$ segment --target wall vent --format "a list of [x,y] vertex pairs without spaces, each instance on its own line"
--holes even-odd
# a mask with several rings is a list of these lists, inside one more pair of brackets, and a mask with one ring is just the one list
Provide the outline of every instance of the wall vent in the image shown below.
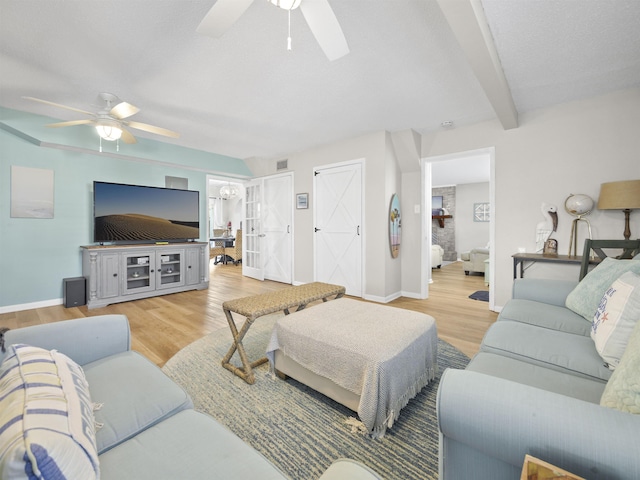
[[277,170],[283,170],[288,168],[288,159],[284,159],[277,162]]

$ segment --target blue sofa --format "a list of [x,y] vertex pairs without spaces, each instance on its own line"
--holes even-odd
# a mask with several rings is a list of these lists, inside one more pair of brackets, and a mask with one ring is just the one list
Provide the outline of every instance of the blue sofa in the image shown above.
[[591,323],[565,306],[565,299],[578,282],[534,279],[519,279],[514,282],[513,297],[504,307],[497,320],[486,333],[479,352],[464,370],[445,370],[439,386],[437,408],[440,436],[440,480],[468,478],[494,480],[520,478],[524,457],[528,454],[590,480],[640,479],[640,416],[599,405],[601,396],[612,373],[604,364],[590,336]]
[[[92,402],[100,402],[100,408],[94,412],[95,422],[100,425],[95,432],[100,478],[104,480],[129,478],[138,480],[151,479],[210,479],[214,478],[235,479],[281,479],[287,477],[260,454],[213,418],[193,410],[191,400],[184,390],[172,381],[155,365],[139,354],[131,350],[131,337],[127,318],[122,315],[105,315],[58,322],[12,330],[4,334],[8,353],[11,344],[27,344],[48,350],[55,349],[80,365],[86,378]],[[322,480],[339,479],[378,479],[377,475],[366,467],[354,461],[343,459],[333,463],[322,476]],[[6,467],[4,459],[0,459],[0,477],[5,478],[2,468]],[[0,352],[0,361],[9,354]],[[7,393],[0,391],[0,400]]]

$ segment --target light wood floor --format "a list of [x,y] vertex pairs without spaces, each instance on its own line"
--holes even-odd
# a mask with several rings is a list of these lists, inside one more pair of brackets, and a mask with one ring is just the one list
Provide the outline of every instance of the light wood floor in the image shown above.
[[[186,345],[217,329],[229,328],[221,306],[225,300],[277,290],[289,286],[278,282],[266,281],[262,282],[241,276],[241,266],[227,265],[212,265],[209,289],[162,296],[111,305],[89,311],[86,306],[66,309],[63,305],[0,314],[0,326],[15,328],[75,318],[107,314],[125,314],[129,318],[132,334],[132,347],[160,366]],[[470,357],[476,353],[486,330],[497,319],[497,314],[488,310],[488,303],[469,299],[468,295],[478,290],[486,290],[481,276],[465,276],[462,270],[462,264],[458,262],[433,271],[434,283],[430,285],[430,299],[418,300],[401,297],[388,305],[427,313],[436,319],[439,337],[455,346]]]

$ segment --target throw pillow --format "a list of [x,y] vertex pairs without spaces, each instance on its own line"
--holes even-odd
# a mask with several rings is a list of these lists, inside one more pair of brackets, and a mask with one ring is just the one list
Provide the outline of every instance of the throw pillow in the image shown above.
[[640,275],[640,262],[636,260],[619,260],[607,257],[595,268],[591,270],[567,297],[565,303],[566,307],[590,321],[591,322],[602,297],[611,284],[625,272],[630,271]]
[[635,325],[640,318],[640,277],[632,272],[627,272],[611,284],[603,296],[594,316],[591,331],[591,338],[595,341],[596,350],[612,370],[617,366],[627,346],[628,340]]
[[640,414],[640,322],[637,322],[633,330],[626,349],[618,366],[607,383],[602,395],[600,403],[603,406],[616,409],[633,414]]
[[23,479],[95,479],[99,477],[93,410],[87,383],[82,369],[69,358],[58,352],[20,344],[9,346],[7,356],[0,366],[0,478]]

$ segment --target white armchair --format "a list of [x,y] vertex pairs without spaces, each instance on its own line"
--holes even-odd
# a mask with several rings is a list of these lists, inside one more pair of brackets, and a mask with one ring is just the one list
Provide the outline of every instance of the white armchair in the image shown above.
[[468,275],[473,272],[484,274],[485,270],[485,260],[489,259],[489,249],[485,248],[477,248],[467,252],[461,253],[461,258],[463,262],[463,269],[466,275]]
[[444,249],[439,245],[433,244],[431,250],[431,268],[441,268],[444,253]]

